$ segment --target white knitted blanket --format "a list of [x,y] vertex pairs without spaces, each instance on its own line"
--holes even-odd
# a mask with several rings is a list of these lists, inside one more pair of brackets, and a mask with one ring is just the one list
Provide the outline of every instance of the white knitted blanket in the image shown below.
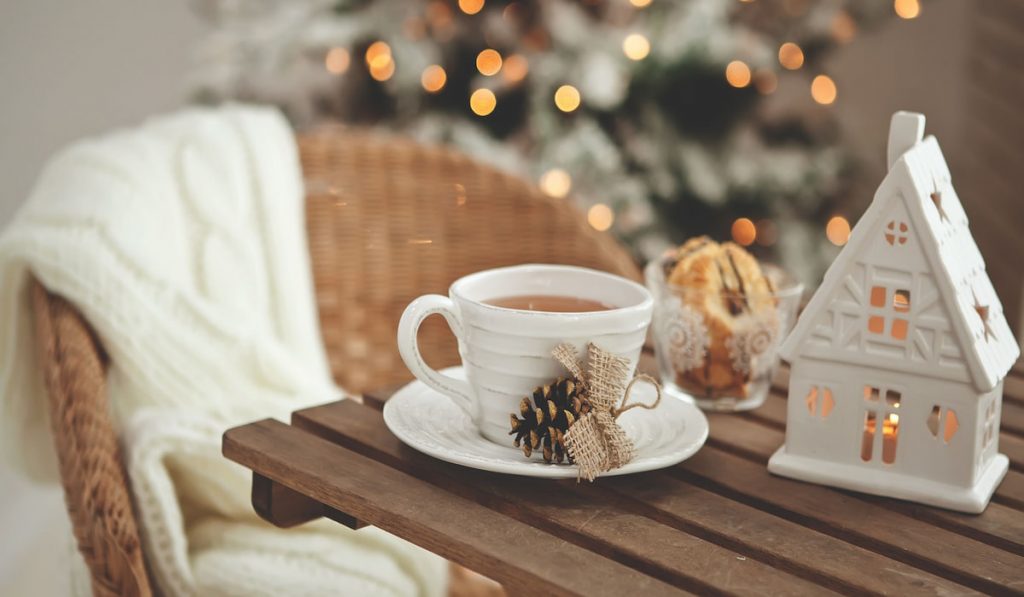
[[217,109],[194,109],[149,121],[141,127],[76,144],[53,158],[30,198],[0,239],[0,453],[36,479],[55,481],[56,465],[45,407],[46,395],[36,361],[27,283],[30,270],[50,290],[72,301],[95,329],[110,358],[108,390],[116,425],[124,440],[129,475],[140,512],[145,551],[160,589],[168,595],[209,595],[440,594],[448,572],[443,561],[377,529],[351,531],[327,520],[284,531],[260,522],[249,503],[249,473],[220,456],[221,433],[229,427],[269,416],[285,419],[294,409],[342,397],[331,381],[319,333],[306,244],[302,179],[293,134],[276,110],[233,106]]

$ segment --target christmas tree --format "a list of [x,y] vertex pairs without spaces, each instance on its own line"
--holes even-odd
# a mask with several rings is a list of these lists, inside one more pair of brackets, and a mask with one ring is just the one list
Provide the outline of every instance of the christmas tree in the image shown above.
[[[200,49],[195,85],[201,97],[216,100],[230,98],[278,103],[300,127],[328,119],[387,127],[433,142],[454,144],[475,157],[533,179],[550,195],[578,201],[592,227],[613,230],[644,259],[658,254],[669,244],[699,234],[728,237],[781,259],[809,279],[819,272],[829,256],[814,258],[826,242],[823,225],[846,188],[850,170],[829,107],[838,96],[834,81],[821,71],[821,59],[829,50],[852,39],[859,27],[884,15],[886,6],[849,1],[765,0],[742,2],[734,0],[589,0],[327,1],[213,0],[196,4],[214,26]],[[766,100],[781,84],[802,86],[817,109],[765,109]]]

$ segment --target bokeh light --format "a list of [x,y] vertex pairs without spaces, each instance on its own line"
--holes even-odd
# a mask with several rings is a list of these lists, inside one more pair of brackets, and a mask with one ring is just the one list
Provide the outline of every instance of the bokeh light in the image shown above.
[[486,116],[493,112],[496,106],[496,96],[490,89],[478,89],[471,94],[470,101],[471,110],[478,116]]
[[774,71],[767,69],[760,69],[754,73],[754,85],[758,92],[767,95],[773,93],[778,88],[778,78]]
[[424,89],[430,93],[437,93],[446,85],[447,77],[445,70],[439,65],[429,65],[423,72],[421,76],[421,83]]
[[795,70],[800,68],[804,63],[804,54],[802,50],[796,43],[790,42],[786,42],[780,45],[778,53],[778,60],[783,67],[790,70]]
[[458,3],[460,10],[467,14],[472,15],[478,13],[484,6],[486,0],[459,0]]
[[728,64],[725,71],[726,79],[731,86],[738,88],[743,88],[750,84],[751,78],[751,72],[749,66],[745,63],[736,59]]
[[645,8],[651,4],[652,0],[630,0],[630,2],[634,7],[639,8]]
[[837,89],[833,80],[829,77],[825,75],[818,75],[813,80],[811,86],[811,93],[813,100],[820,104],[828,105],[833,103],[837,96]]
[[744,217],[736,219],[733,223],[731,229],[731,234],[734,242],[743,246],[749,246],[756,240],[756,228],[752,220]]
[[776,225],[771,219],[761,219],[756,224],[756,241],[759,245],[766,246],[772,246],[778,241],[778,230]]
[[381,82],[389,80],[393,76],[395,69],[395,62],[389,60],[379,66],[371,65],[369,71],[372,78]]
[[554,101],[559,110],[566,112],[571,112],[577,109],[582,101],[578,90],[574,87],[570,85],[562,85],[556,91],[554,95]]
[[920,15],[921,8],[919,0],[894,0],[894,12],[900,17],[904,19],[913,19]]
[[627,36],[623,41],[622,48],[625,55],[631,60],[638,61],[647,57],[650,51],[650,43],[646,37],[638,33],[634,33]]
[[369,45],[364,56],[367,64],[371,69],[375,68],[380,69],[384,68],[388,62],[392,62],[391,49],[389,45],[382,41],[376,41]]
[[611,227],[614,221],[614,215],[610,207],[601,203],[593,205],[588,211],[587,216],[588,223],[595,229],[599,231],[606,231]]
[[520,54],[512,54],[505,59],[503,63],[502,74],[503,79],[509,83],[517,83],[523,80],[526,76],[529,70],[528,60]]
[[837,43],[844,44],[848,43],[853,40],[857,32],[857,26],[855,21],[851,15],[845,11],[839,11],[834,18],[831,24],[831,33],[833,38]]
[[828,222],[826,226],[826,236],[830,242],[838,246],[843,246],[848,242],[851,231],[850,225],[847,219],[842,216],[834,216]]
[[571,188],[572,181],[570,175],[565,170],[556,168],[545,172],[541,177],[539,183],[541,190],[552,197],[561,198],[567,196]]
[[478,54],[476,60],[476,65],[479,72],[486,76],[491,76],[498,73],[502,66],[502,57],[495,49],[485,49]]
[[345,48],[339,47],[333,47],[325,55],[325,69],[332,74],[337,75],[343,74],[349,68],[350,62],[350,54]]

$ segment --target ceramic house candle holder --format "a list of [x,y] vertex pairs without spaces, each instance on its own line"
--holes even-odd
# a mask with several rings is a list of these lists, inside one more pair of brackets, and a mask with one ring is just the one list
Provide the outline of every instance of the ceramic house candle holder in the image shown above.
[[770,458],[769,471],[782,476],[968,512],[982,512],[1008,468],[1008,458],[997,451],[1003,379],[1020,354],[968,226],[968,222],[935,137],[922,138],[925,119],[921,114],[898,112],[892,118],[888,144],[888,175],[783,346],[780,354],[792,364],[785,444]]

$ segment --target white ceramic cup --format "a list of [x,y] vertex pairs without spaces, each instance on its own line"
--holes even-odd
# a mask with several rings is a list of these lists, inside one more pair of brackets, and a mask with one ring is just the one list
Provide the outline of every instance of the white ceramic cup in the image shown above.
[[[400,320],[397,337],[400,354],[410,371],[423,383],[450,398],[470,416],[484,437],[500,445],[509,445],[509,413],[517,413],[521,399],[532,394],[533,389],[567,373],[551,356],[552,349],[560,343],[573,343],[580,359],[584,358],[587,343],[592,342],[605,350],[630,359],[629,376],[633,375],[652,316],[653,298],[645,287],[621,277],[585,268],[556,265],[522,265],[478,272],[459,279],[449,288],[449,296],[425,295],[416,299],[407,307]],[[427,366],[418,348],[417,332],[424,319],[433,314],[443,315],[457,339],[466,381],[437,372]],[[523,295],[567,296],[598,301],[616,307],[610,310],[578,313],[544,312],[503,308],[487,304],[488,300]]]

